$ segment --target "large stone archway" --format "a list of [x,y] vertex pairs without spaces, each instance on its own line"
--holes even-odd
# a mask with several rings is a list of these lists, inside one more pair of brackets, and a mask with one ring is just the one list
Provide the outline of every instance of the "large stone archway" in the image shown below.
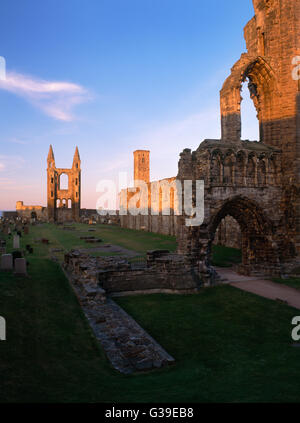
[[231,216],[236,220],[240,227],[242,235],[242,263],[240,267],[240,271],[247,274],[255,270],[259,272],[266,272],[267,268],[270,274],[276,273],[280,273],[280,266],[278,252],[278,247],[274,237],[275,228],[273,222],[265,216],[264,212],[258,204],[246,197],[238,196],[225,202],[217,212],[211,216],[211,220],[207,228],[209,238],[207,255],[210,262],[211,254],[211,247],[218,227],[221,221],[227,216]]

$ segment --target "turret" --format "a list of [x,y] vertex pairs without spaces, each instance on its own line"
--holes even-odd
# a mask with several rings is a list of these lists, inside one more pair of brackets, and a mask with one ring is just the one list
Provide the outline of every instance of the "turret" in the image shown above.
[[51,168],[55,168],[55,161],[52,145],[50,145],[47,159],[48,169]]
[[77,169],[80,170],[80,168],[81,162],[78,148],[76,145],[76,147],[73,160],[73,166],[72,164],[73,169]]

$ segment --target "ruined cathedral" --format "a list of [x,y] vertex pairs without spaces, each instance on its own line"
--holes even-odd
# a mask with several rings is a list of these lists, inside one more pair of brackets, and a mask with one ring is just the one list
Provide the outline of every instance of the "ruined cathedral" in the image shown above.
[[[76,148],[73,160],[72,168],[68,169],[62,168],[56,168],[52,146],[50,146],[47,161],[47,201],[48,217],[49,221],[58,221],[73,220],[78,222],[80,217],[81,173],[81,162],[77,146]],[[63,187],[61,183],[63,175],[66,176],[67,184]]]
[[[185,224],[186,216],[164,216],[160,203],[156,216],[121,216],[121,226],[177,235],[178,248],[177,254],[194,276],[206,281],[213,280],[214,271],[211,266],[211,248],[218,230],[228,218],[240,229],[242,260],[239,271],[246,274],[283,275],[300,275],[300,74],[297,65],[300,61],[300,0],[253,0],[255,15],[247,24],[244,29],[247,50],[234,65],[220,92],[221,124],[221,139],[208,139],[203,141],[195,152],[186,148],[180,155],[177,176],[164,181],[187,180],[202,180],[206,183],[204,196],[205,214],[203,225],[189,228]],[[71,219],[78,222],[80,210],[80,159],[77,147],[71,169],[56,169],[53,152],[51,146],[48,157],[48,200],[47,215],[49,220]],[[250,94],[256,108],[260,132],[259,141],[241,140],[241,88],[245,80],[249,82]],[[149,185],[149,151],[139,150],[134,153],[135,163],[135,179],[143,180]],[[62,174],[67,174],[69,181],[67,188],[61,188],[60,181]],[[127,206],[130,190],[126,190],[122,205]],[[19,201],[19,209],[26,207]]]
[[[217,227],[225,216],[229,215],[237,221],[241,229],[243,261],[240,270],[245,273],[257,272],[271,275],[300,274],[300,76],[295,75],[295,60],[300,54],[300,0],[253,0],[255,15],[248,23],[244,30],[247,50],[234,65],[220,92],[222,136],[220,140],[204,140],[196,151],[184,150],[180,157],[178,179],[205,179],[205,221],[201,227],[187,228],[182,223],[178,237],[178,252],[189,256],[191,260],[201,263],[207,270],[210,260],[211,246]],[[260,142],[241,141],[241,99],[241,85],[248,78],[249,87],[257,112],[260,131]]]
[[47,207],[37,206],[25,206],[22,201],[18,201],[16,205],[16,210],[19,216],[30,218],[37,218],[47,220],[50,222],[65,221],[72,221],[79,222],[80,217],[81,199],[81,162],[78,147],[76,147],[72,166],[70,169],[66,168],[56,168],[55,161],[52,145],[50,145],[47,161]]
[[[159,227],[158,231],[177,235],[178,253],[198,269],[199,274],[207,277],[214,272],[210,265],[212,244],[220,227],[229,218],[231,223],[235,222],[241,235],[242,261],[239,271],[246,274],[255,273],[271,275],[300,274],[300,75],[295,72],[296,59],[300,57],[300,0],[253,0],[255,15],[248,23],[244,30],[247,50],[233,66],[230,75],[224,83],[220,93],[221,123],[221,139],[204,140],[196,151],[185,149],[180,156],[177,179],[182,180],[205,180],[205,219],[201,227],[185,227],[185,216],[126,216],[121,219],[122,226],[139,229],[141,225],[148,230]],[[256,108],[260,131],[259,141],[241,140],[241,88],[245,80],[249,82],[250,94]]]

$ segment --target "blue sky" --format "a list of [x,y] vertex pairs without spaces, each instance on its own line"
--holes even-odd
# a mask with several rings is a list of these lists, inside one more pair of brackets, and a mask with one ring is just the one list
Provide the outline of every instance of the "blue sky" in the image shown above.
[[[46,159],[50,142],[53,146],[57,167],[70,167],[75,149],[78,144],[82,162],[82,207],[94,208],[97,200],[96,185],[100,179],[115,179],[119,171],[127,171],[132,178],[133,150],[148,148],[151,152],[151,179],[176,176],[179,153],[185,148],[196,149],[203,138],[220,138],[219,103],[219,91],[232,66],[245,50],[243,28],[254,13],[251,0],[157,0],[2,0],[0,22],[0,55],[6,59],[7,80],[0,83],[0,144],[0,209],[14,209],[16,200],[23,200],[25,204],[46,205]],[[245,95],[243,115],[247,114],[243,129],[243,138],[257,139],[258,126],[252,104]]]

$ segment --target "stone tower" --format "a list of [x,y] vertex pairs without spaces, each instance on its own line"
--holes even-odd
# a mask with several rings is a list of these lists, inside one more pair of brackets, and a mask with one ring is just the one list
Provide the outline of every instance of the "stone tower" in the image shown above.
[[150,151],[146,150],[137,150],[133,152],[134,156],[134,181],[143,181],[147,183],[151,182],[150,181]]
[[[81,162],[77,146],[76,148],[71,169],[61,168],[56,168],[52,145],[50,145],[47,161],[47,195],[48,217],[49,221],[63,221],[70,220],[79,221],[80,213],[81,191]],[[62,174],[67,180],[67,186],[62,186]]]

